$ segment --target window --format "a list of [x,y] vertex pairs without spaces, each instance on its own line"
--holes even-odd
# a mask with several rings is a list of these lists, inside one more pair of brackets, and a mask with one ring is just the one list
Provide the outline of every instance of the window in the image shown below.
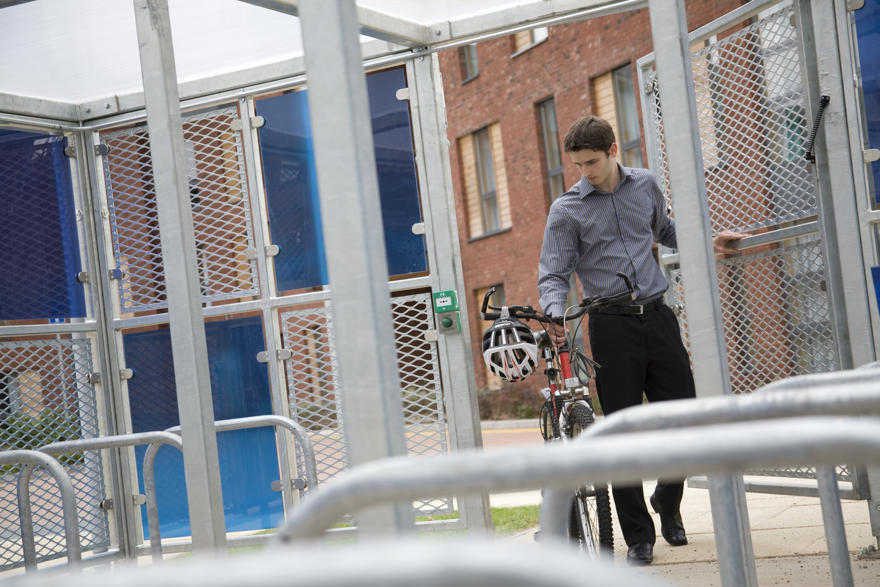
[[562,160],[559,145],[558,130],[554,99],[550,98],[538,104],[546,166],[548,186],[550,195],[550,200],[553,201],[565,191]]
[[500,126],[496,123],[458,139],[458,143],[462,166],[470,237],[474,238],[495,233],[510,227],[511,221]]
[[[481,308],[484,295],[492,287],[497,289],[488,303],[491,305],[499,307],[506,305],[506,297],[503,284],[496,284],[496,285],[475,290],[476,308]],[[491,372],[488,367],[483,363],[486,381],[485,388],[496,390],[501,388],[503,380]],[[480,334],[481,340],[483,334],[494,322],[490,320],[480,320]]]
[[513,48],[514,52],[512,58],[545,41],[548,37],[548,27],[539,27],[531,30],[518,32],[513,35]]
[[473,43],[460,47],[459,52],[461,70],[462,84],[477,77],[479,73],[477,44]]
[[631,64],[626,65],[595,78],[593,82],[595,111],[597,115],[607,120],[615,131],[621,163],[629,167],[642,167],[641,141],[635,97],[633,75]]
[[7,372],[0,372],[0,423],[19,411],[18,379],[15,373]]

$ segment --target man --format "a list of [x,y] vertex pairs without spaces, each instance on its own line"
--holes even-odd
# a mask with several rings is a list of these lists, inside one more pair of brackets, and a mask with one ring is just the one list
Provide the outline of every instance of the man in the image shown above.
[[[539,266],[538,286],[541,306],[546,314],[561,316],[565,310],[571,272],[577,272],[586,296],[609,295],[622,292],[626,286],[617,273],[627,274],[636,293],[635,303],[603,309],[589,315],[589,336],[593,357],[601,366],[596,377],[599,400],[606,415],[641,402],[643,392],[650,402],[695,397],[694,382],[687,353],[682,343],[678,322],[671,309],[662,302],[668,283],[652,254],[653,242],[676,248],[675,223],[668,217],[665,200],[650,170],[621,167],[615,160],[619,150],[611,126],[601,118],[590,116],[576,120],[565,136],[563,148],[582,175],[580,182],[553,202],[549,212]],[[652,563],[655,529],[640,485],[612,487],[619,522],[628,547],[627,562],[638,565]],[[649,502],[660,515],[662,537],[673,546],[688,544],[679,509],[683,491],[683,480],[660,480]],[[727,244],[746,235],[723,230],[713,242],[718,253],[735,253]],[[554,325],[547,330],[557,342],[563,341],[563,327]]]

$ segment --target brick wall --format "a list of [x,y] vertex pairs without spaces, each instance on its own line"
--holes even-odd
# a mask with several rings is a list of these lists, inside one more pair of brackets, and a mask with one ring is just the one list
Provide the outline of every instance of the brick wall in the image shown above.
[[[464,83],[458,49],[447,50],[439,54],[446,101],[452,170],[466,291],[460,294],[472,304],[477,289],[501,282],[505,285],[507,303],[538,306],[537,269],[546,216],[551,199],[547,182],[537,103],[552,96],[555,100],[561,141],[572,120],[594,111],[592,79],[627,63],[632,63],[634,76],[636,60],[652,51],[648,9],[643,9],[550,28],[548,39],[511,59],[515,51],[513,37],[509,36],[478,43],[479,75]],[[463,176],[457,139],[497,121],[501,130],[511,218],[511,230],[482,238],[469,239]],[[746,2],[739,0],[688,0],[687,4],[689,28],[693,30]],[[473,345],[478,388],[486,385],[480,350],[481,332],[477,307],[470,307],[470,334]],[[574,184],[580,177],[565,155],[564,179],[567,186]],[[546,381],[535,375],[518,386],[542,388]]]

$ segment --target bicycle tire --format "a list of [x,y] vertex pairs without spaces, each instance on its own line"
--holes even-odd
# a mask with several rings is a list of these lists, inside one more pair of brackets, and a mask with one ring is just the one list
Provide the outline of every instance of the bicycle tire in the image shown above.
[[[613,536],[611,504],[607,484],[597,486],[581,486],[576,492],[572,500],[569,527],[569,535],[572,540],[578,543],[581,549],[593,554],[598,552],[607,555],[613,554]],[[594,415],[586,405],[576,403],[572,406],[569,420],[571,424],[570,436],[575,437],[594,422]]]
[[545,441],[550,441],[556,439],[561,438],[561,432],[559,429],[559,422],[558,417],[554,417],[553,405],[550,403],[555,399],[556,407],[555,414],[558,415],[564,407],[564,400],[560,397],[556,397],[552,399],[547,399],[542,406],[539,418],[540,431]]

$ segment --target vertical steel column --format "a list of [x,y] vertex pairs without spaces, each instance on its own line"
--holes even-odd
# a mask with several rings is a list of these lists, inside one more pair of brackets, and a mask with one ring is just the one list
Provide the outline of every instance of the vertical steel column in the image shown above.
[[[414,121],[413,129],[426,230],[425,235],[433,287],[435,291],[455,289],[459,294],[462,331],[439,335],[438,352],[443,369],[444,399],[451,426],[450,441],[454,449],[482,447],[479,412],[474,384],[475,379],[468,327],[467,299],[462,269],[452,183],[443,88],[437,55],[416,57],[409,65],[410,104]],[[458,497],[460,515],[469,529],[485,530],[492,527],[488,495]]]
[[846,111],[834,8],[831,2],[812,2],[808,0],[798,0],[796,6],[804,57],[809,116],[815,116],[821,94],[830,97],[815,143],[820,227],[828,261],[826,269],[842,368],[850,368],[870,363],[875,357],[873,338],[866,326],[871,323],[869,304],[869,283],[860,241],[859,204],[855,199],[854,170],[862,170],[861,152],[855,162],[850,151],[848,124],[859,124],[857,120],[849,120]]
[[[239,103],[239,112],[248,188],[256,251],[256,261],[259,284],[259,296],[262,301],[269,300],[277,295],[272,258],[266,255],[266,248],[269,244],[265,194],[262,189],[258,134],[252,122],[256,116],[253,98],[240,98]],[[283,347],[279,323],[279,313],[277,308],[263,306],[262,321],[267,356],[272,409],[274,414],[289,417],[289,408],[283,375],[284,365],[277,352]],[[287,432],[277,426],[274,430],[278,455],[282,498],[284,513],[289,512],[298,496],[291,484],[291,472],[295,467],[295,458],[290,449],[295,439]]]
[[183,444],[184,463],[190,520],[194,551],[225,547],[225,526],[208,361],[195,247],[192,213],[187,184],[187,172],[169,13],[167,0],[133,0],[137,30],[160,232],[176,386]]
[[[94,315],[97,327],[96,336],[99,358],[97,364],[100,370],[103,412],[98,415],[103,418],[102,434],[119,434],[127,432],[127,404],[123,399],[122,386],[118,375],[121,369],[115,334],[112,327],[114,312],[113,290],[108,277],[108,263],[107,244],[103,235],[102,211],[103,207],[100,161],[95,153],[96,133],[85,132],[75,135],[76,156],[82,193],[84,224],[87,233],[90,282],[93,293]],[[111,525],[111,540],[116,537],[121,552],[128,558],[134,558],[141,535],[137,532],[139,517],[129,496],[136,494],[136,475],[133,471],[131,453],[126,449],[109,450],[110,474],[113,500],[116,505],[112,511],[119,532],[116,536]]]
[[[380,458],[407,454],[392,321],[387,264],[365,77],[363,68],[354,0],[304,0],[298,4],[305,54],[309,102],[330,284],[333,320],[350,464],[354,466]],[[371,534],[411,528],[414,522],[410,503],[371,508],[358,516],[358,528]]]
[[[697,394],[703,396],[731,393],[720,306],[714,255],[709,226],[707,197],[699,134],[684,0],[650,0],[649,7],[657,71],[661,93],[668,98],[663,103],[664,131],[667,145],[676,145],[668,150],[669,174],[675,212],[684,294],[688,310],[688,321]],[[722,584],[726,587],[757,584],[742,478],[738,475],[710,476],[710,496]]]

